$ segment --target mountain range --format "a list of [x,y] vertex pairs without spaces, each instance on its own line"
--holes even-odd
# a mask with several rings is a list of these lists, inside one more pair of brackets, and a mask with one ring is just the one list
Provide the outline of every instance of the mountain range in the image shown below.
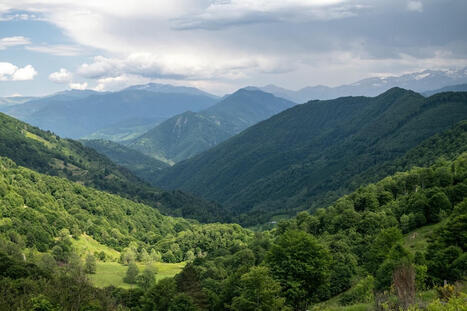
[[243,214],[242,223],[251,225],[269,220],[275,215],[292,215],[299,210],[320,207],[359,185],[351,182],[353,177],[379,164],[397,159],[429,137],[446,129],[467,118],[467,93],[442,93],[427,98],[417,93],[399,88],[394,88],[376,97],[345,97],[333,100],[321,101],[315,100],[289,109],[253,126],[213,148],[163,171],[157,182],[161,187],[169,189],[181,189],[219,202],[238,214]]
[[[150,122],[152,126],[172,116],[189,110],[196,111],[202,110],[214,104],[218,100],[215,96],[199,91],[200,94],[194,94],[192,89],[185,90],[185,88],[171,87],[178,88],[177,93],[172,89],[173,93],[161,92],[156,92],[151,88],[143,89],[132,88],[116,92],[101,93],[87,90],[83,91],[74,90],[58,93],[54,95],[31,100],[24,103],[7,107],[1,107],[2,111],[14,117],[46,130],[50,130],[59,135],[70,138],[80,138],[90,135],[99,130],[113,128],[123,137],[134,135],[134,131],[145,131],[146,127],[141,128],[141,124],[134,120],[144,120],[143,124]],[[128,126],[118,130],[125,121]],[[92,138],[102,138],[95,135]]]
[[189,111],[173,117],[163,122],[143,135],[126,143],[127,146],[150,156],[172,163],[187,159],[216,145],[254,124],[295,105],[293,102],[275,96],[258,90],[252,90],[240,89],[214,105],[197,113]]
[[310,100],[317,99],[333,99],[345,96],[375,96],[393,87],[399,87],[412,90],[418,92],[425,92],[442,88],[447,86],[467,83],[467,66],[466,68],[455,70],[426,70],[419,72],[401,75],[402,76],[374,77],[365,79],[349,84],[332,87],[320,85],[306,87],[296,91],[290,90],[273,85],[269,85],[262,87],[249,87],[253,89],[260,89],[280,97],[288,99],[297,103],[304,103]]
[[438,93],[447,92],[467,92],[467,84],[461,84],[457,85],[452,85],[444,87],[439,89],[428,91],[421,93],[425,96],[431,96]]

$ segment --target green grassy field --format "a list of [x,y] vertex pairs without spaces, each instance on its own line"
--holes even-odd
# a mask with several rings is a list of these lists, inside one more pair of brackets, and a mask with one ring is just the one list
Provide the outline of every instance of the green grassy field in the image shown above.
[[[119,287],[128,289],[137,286],[122,282],[124,277],[128,268],[129,267],[116,262],[97,262],[96,274],[89,275],[89,277],[94,286],[101,288],[111,286]],[[162,263],[158,262],[150,265],[157,271],[156,278],[158,280],[168,277],[172,277],[183,269],[186,263]],[[144,271],[145,265],[137,263],[140,271]]]
[[72,239],[72,245],[78,255],[79,254],[83,259],[88,254],[94,254],[98,253],[102,251],[106,254],[107,261],[116,261],[120,258],[120,254],[118,251],[99,243],[91,237],[84,234],[83,233],[78,240]]
[[427,240],[430,235],[438,228],[442,226],[444,222],[440,222],[440,223],[432,225],[422,227],[405,235],[403,243],[404,243],[404,247],[408,248],[411,252],[415,253],[417,250],[422,252],[426,250],[428,244]]

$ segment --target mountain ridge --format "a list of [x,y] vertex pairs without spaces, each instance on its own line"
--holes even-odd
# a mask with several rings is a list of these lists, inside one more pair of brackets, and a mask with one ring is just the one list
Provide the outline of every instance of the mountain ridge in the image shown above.
[[197,113],[190,111],[177,115],[163,122],[139,137],[125,144],[129,147],[151,156],[168,161],[178,162],[191,157],[212,147],[252,125],[294,105],[292,102],[258,90],[252,90],[240,89],[214,105]]
[[193,95],[181,93],[160,93],[143,90],[124,90],[117,92],[101,93],[90,91],[72,91],[58,93],[52,96],[35,99],[27,102],[2,109],[4,113],[46,130],[50,130],[62,136],[72,138],[80,138],[120,122],[136,118],[148,118],[162,121],[176,114],[189,110],[199,111],[206,108],[215,103],[216,99],[202,95]]
[[324,100],[347,96],[375,96],[393,87],[399,87],[413,90],[417,92],[425,92],[437,89],[451,85],[467,83],[467,66],[466,68],[455,70],[425,70],[420,72],[416,72],[399,76],[377,77],[366,78],[349,84],[345,84],[333,87],[321,85],[309,86],[296,90],[290,90],[270,84],[263,87],[250,87],[263,90],[293,101],[297,103],[304,103],[310,100],[317,99]]
[[347,97],[325,101],[313,101],[293,107],[253,126],[208,151],[162,171],[158,184],[164,188],[183,189],[220,202],[237,212],[248,212],[256,209],[257,213],[266,213],[281,208],[287,213],[292,213],[311,203],[313,197],[322,196],[331,189],[345,188],[346,180],[373,165],[399,157],[425,139],[467,118],[467,93],[442,93],[427,99],[417,93],[399,88],[394,88],[376,97]]

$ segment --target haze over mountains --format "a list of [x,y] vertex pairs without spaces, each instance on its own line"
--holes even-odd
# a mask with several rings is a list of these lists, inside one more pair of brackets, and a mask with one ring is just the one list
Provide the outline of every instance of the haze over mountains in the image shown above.
[[156,92],[149,90],[129,89],[111,93],[102,93],[91,91],[75,91],[62,92],[55,95],[37,99],[2,109],[3,112],[43,129],[50,130],[62,136],[72,138],[80,138],[91,134],[99,130],[109,128],[126,122],[130,128],[135,127],[141,127],[140,123],[133,121],[142,119],[154,125],[174,115],[188,110],[197,111],[207,108],[216,102],[216,97],[211,95],[193,95],[193,90],[188,89],[188,93],[184,93],[185,88],[180,88],[176,93]]
[[375,96],[393,87],[399,87],[412,90],[418,92],[424,92],[439,89],[447,86],[467,83],[467,68],[455,70],[426,70],[419,72],[398,76],[380,77],[368,78],[349,84],[333,87],[324,86],[322,85],[306,87],[296,91],[290,90],[272,85],[257,88],[262,90],[298,103],[303,103],[309,100],[316,99],[332,99],[344,96]]

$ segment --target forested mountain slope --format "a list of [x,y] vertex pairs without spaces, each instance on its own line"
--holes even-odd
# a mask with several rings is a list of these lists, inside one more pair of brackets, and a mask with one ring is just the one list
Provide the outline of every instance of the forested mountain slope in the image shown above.
[[294,107],[252,127],[208,151],[165,170],[158,183],[163,187],[186,190],[224,203],[237,213],[247,213],[258,218],[246,216],[242,221],[251,224],[273,214],[294,213],[298,210],[308,208],[315,200],[325,198],[327,193],[343,194],[359,185],[349,183],[353,177],[376,165],[398,158],[430,136],[445,130],[467,117],[467,93],[443,93],[426,98],[414,92],[398,88],[394,88],[376,97],[346,97],[328,101],[314,101]]
[[208,221],[223,219],[226,214],[219,205],[192,196],[179,191],[171,192],[164,191],[150,186],[134,175],[128,170],[113,163],[106,157],[89,148],[83,146],[80,142],[61,138],[50,132],[46,132],[3,114],[0,114],[0,155],[10,158],[19,165],[24,166],[45,174],[63,177],[76,182],[128,198],[144,202],[149,205],[157,208],[165,213]]
[[111,141],[99,139],[100,140],[79,140],[82,144],[97,151],[99,153],[104,155],[118,165],[126,168],[141,179],[151,183],[155,180],[161,169],[169,167],[167,163],[160,161],[117,143]]
[[71,95],[67,93],[33,100],[20,105],[16,105],[2,111],[8,114],[43,129],[52,131],[63,137],[74,138],[80,138],[123,121],[141,118],[154,120],[154,124],[188,110],[197,111],[204,109],[215,103],[217,99],[210,96],[179,93],[159,93],[142,90],[124,90],[119,92],[103,93],[83,91],[79,94],[84,96],[75,96],[76,92]]
[[[199,309],[214,310],[224,310],[228,307],[233,310],[364,310],[381,309],[398,310],[409,301],[413,310],[423,310],[429,302],[419,299],[424,297],[424,291],[448,282],[450,290],[456,293],[455,282],[465,280],[467,211],[467,154],[463,153],[452,161],[437,160],[434,165],[394,174],[342,197],[333,204],[314,213],[302,212],[292,219],[279,222],[276,228],[268,232],[257,235],[255,240],[243,249],[230,249],[220,255],[213,254],[197,259],[175,278],[178,292],[188,294]],[[396,282],[392,276],[399,272],[404,273],[407,287],[415,297],[405,296],[394,289]],[[144,297],[154,297],[168,283],[160,283],[147,293]],[[338,306],[334,308],[315,304],[330,299]],[[143,301],[153,307],[162,299]],[[457,302],[459,306],[465,305],[465,294]],[[449,310],[452,308],[431,308],[427,310]],[[428,234],[422,237],[418,230],[425,230]],[[422,243],[413,248],[413,239]],[[437,288],[441,298],[443,288]],[[184,282],[188,282],[193,286],[183,286]],[[430,297],[436,296],[434,289]]]
[[[17,165],[8,158],[0,157],[0,211],[1,219],[0,244],[10,244],[21,251],[25,246],[30,248],[34,247],[41,252],[50,251],[55,245],[64,246],[60,244],[60,231],[65,228],[78,239],[83,232],[100,243],[116,250],[121,251],[133,243],[138,250],[150,253],[152,249],[162,255],[162,260],[169,262],[179,262],[184,260],[187,252],[196,253],[197,247],[202,252],[212,252],[228,243],[232,245],[246,243],[253,234],[237,225],[208,224],[204,225],[192,220],[161,215],[157,209],[115,195],[89,188],[62,178],[44,175]],[[212,239],[208,236],[213,232],[220,237],[223,241]],[[9,234],[18,235],[13,241],[9,238]],[[26,245],[16,245],[15,241],[23,241]]]
[[166,120],[138,138],[125,144],[129,147],[156,158],[163,159],[167,161],[177,162],[191,157],[216,145],[254,124],[295,105],[294,103],[289,101],[258,90],[251,90],[241,89],[228,96],[215,105],[197,113],[189,111]]

